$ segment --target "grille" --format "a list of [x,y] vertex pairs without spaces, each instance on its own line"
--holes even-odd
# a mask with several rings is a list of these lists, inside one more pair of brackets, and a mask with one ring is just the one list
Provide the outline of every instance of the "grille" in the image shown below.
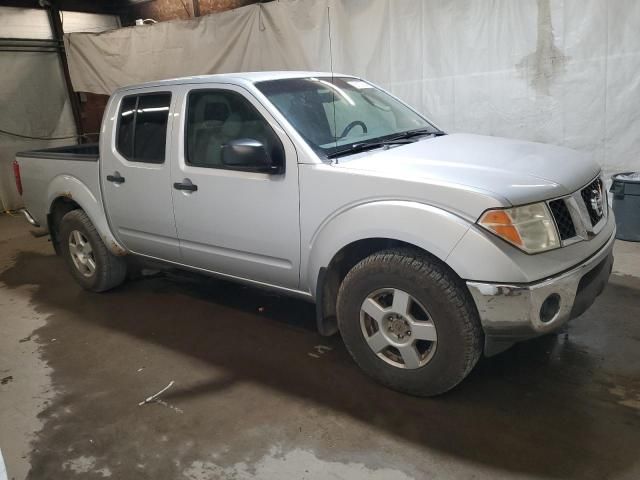
[[[598,178],[586,187],[581,190],[581,195],[588,212],[592,226],[595,226],[603,216],[603,196],[602,194],[603,190],[601,180]],[[595,206],[599,204],[599,208]]]
[[567,206],[563,199],[560,199],[549,202],[549,206],[557,226],[561,240],[566,240],[576,236],[576,232],[575,227]]

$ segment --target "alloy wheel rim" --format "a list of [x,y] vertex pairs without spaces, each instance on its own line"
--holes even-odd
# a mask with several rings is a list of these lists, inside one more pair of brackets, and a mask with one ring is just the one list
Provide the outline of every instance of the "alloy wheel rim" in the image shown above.
[[437,334],[435,325],[429,312],[419,301],[405,291],[395,288],[383,288],[369,294],[362,303],[360,313],[360,323],[363,336],[370,349],[380,358],[387,363],[395,367],[405,369],[415,369],[420,368],[429,363],[435,353],[437,342]]
[[70,234],[68,239],[69,251],[70,254],[75,267],[84,277],[91,277],[96,272],[96,262],[92,247],[87,237],[81,232],[77,230],[73,230]]

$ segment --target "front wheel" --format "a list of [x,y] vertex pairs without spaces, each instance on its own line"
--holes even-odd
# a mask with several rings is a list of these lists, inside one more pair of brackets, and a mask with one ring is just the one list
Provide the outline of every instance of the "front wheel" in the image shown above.
[[392,389],[419,396],[434,396],[448,391],[465,378],[475,365],[481,354],[483,335],[478,316],[469,294],[459,280],[438,260],[408,249],[394,249],[373,254],[360,262],[347,274],[339,290],[337,311],[339,328],[347,348],[360,367],[373,378]]
[[115,256],[107,249],[91,221],[83,210],[77,209],[69,212],[62,218],[59,231],[59,239],[62,255],[65,259],[75,279],[85,289],[96,292],[108,290],[122,283],[125,279],[127,268],[124,258]]

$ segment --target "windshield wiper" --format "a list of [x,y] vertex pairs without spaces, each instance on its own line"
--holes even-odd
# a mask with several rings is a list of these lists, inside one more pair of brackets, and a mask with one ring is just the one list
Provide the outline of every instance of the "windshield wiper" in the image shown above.
[[412,143],[412,142],[404,138],[392,138],[394,139],[376,140],[351,144],[347,147],[337,150],[327,155],[327,158],[335,158],[347,154],[353,154],[380,147],[392,145],[396,145]]
[[414,143],[410,139],[417,136],[426,135],[441,136],[447,134],[444,132],[439,130],[435,130],[424,128],[420,129],[410,130],[389,138],[379,139],[375,139],[370,141],[355,143],[344,148],[335,151],[327,155],[327,158],[335,158],[347,154],[353,154],[372,149],[384,146]]
[[402,133],[396,136],[392,137],[392,140],[405,139],[411,138],[417,136],[425,135],[442,136],[447,134],[443,131],[439,130],[434,130],[427,128],[419,128],[421,129],[410,130]]

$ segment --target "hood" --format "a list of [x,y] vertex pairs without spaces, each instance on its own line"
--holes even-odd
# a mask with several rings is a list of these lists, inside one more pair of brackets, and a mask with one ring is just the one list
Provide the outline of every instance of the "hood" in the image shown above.
[[584,186],[599,173],[600,167],[589,155],[566,148],[546,144],[486,136],[466,134],[453,134],[421,140],[410,144],[340,158],[338,168],[361,170],[396,178],[422,179],[427,182],[454,184],[482,190],[513,205],[525,204],[570,194]]

